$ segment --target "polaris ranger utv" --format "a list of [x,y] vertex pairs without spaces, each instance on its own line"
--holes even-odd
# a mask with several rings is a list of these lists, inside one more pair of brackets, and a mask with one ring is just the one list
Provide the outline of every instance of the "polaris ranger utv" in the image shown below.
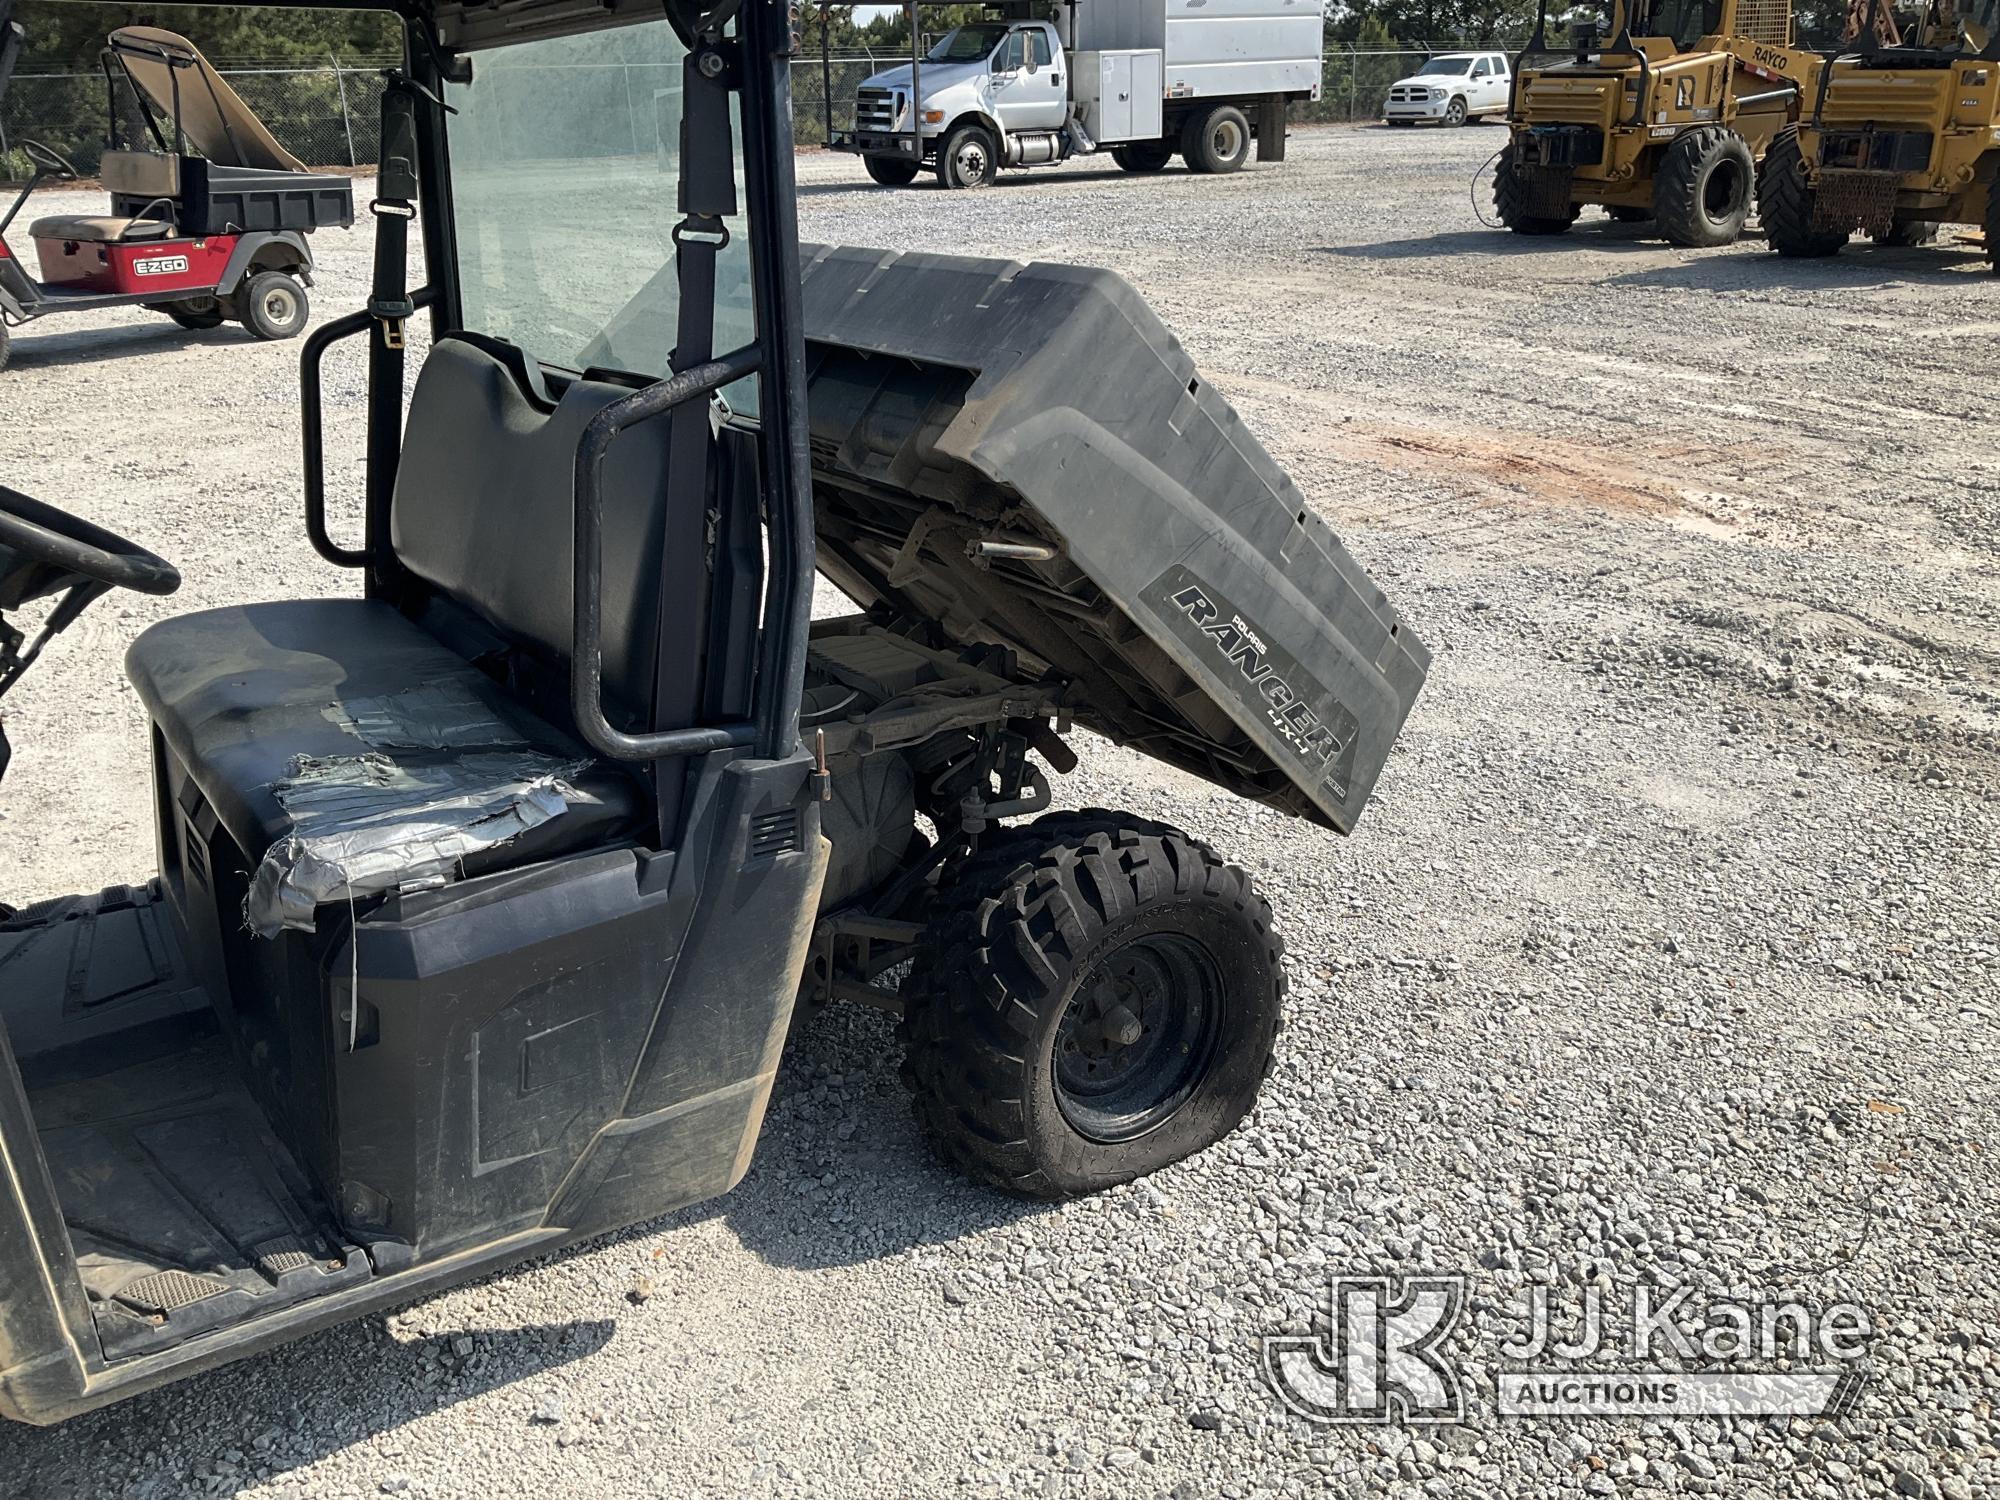
[[[854,999],[898,1014],[918,1121],[950,1160],[1001,1190],[1052,1200],[1130,1179],[1210,1145],[1249,1110],[1269,1066],[1284,988],[1278,935],[1248,877],[1182,832],[1127,812],[1045,812],[1081,725],[1276,809],[1350,832],[1427,671],[1428,654],[1134,293],[1098,271],[798,246],[794,221],[786,8],[772,0],[575,5],[411,4],[405,64],[384,90],[375,280],[369,305],[316,330],[301,351],[306,531],[327,560],[358,573],[359,595],[257,603],[172,617],[137,638],[125,666],[150,722],[158,878],[0,913],[0,1414],[45,1423],[555,1247],[727,1191],[748,1168],[795,1006]],[[100,595],[175,590],[170,563],[61,509],[0,489],[0,608],[39,613],[41,632],[0,631],[0,691]],[[367,343],[366,498],[358,519],[328,515],[320,427],[320,361],[344,337]],[[404,416],[404,326],[423,309],[433,336]],[[816,566],[861,604],[850,618],[810,620]],[[423,222],[422,284],[409,286],[407,224]]]

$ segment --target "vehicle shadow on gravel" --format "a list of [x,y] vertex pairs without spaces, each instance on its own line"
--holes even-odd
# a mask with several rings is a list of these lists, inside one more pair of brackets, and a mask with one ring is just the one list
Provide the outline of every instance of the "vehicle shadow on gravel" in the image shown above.
[[110,360],[152,355],[178,348],[233,344],[248,345],[257,341],[241,327],[226,324],[213,329],[185,330],[162,317],[158,325],[79,328],[72,332],[16,335],[8,364],[9,376],[39,367],[52,368]]
[[[616,1326],[609,1318],[472,1330],[430,1325],[421,1338],[400,1338],[389,1331],[393,1312],[337,1326],[274,1351],[44,1430],[10,1425],[0,1433],[0,1471],[11,1475],[6,1493],[28,1500],[168,1500],[193,1493],[226,1496],[271,1483],[285,1474],[497,1388],[519,1385],[596,1354],[610,1341]],[[152,1463],[141,1473],[106,1474],[76,1465],[73,1457],[113,1443],[112,1428],[150,1431]],[[53,1472],[41,1472],[41,1454],[53,1451],[70,1459]]]
[[[719,1213],[744,1247],[771,1265],[802,1271],[858,1265],[923,1246],[953,1243],[1055,1211],[1052,1205],[1025,1202],[972,1183],[940,1162],[916,1126],[899,1073],[902,1050],[888,1016],[839,1004],[805,1016],[794,1026],[752,1170],[732,1193],[690,1214]],[[676,1227],[673,1219],[651,1228]]]
[[[1096,169],[1052,172],[1040,169],[1032,172],[1011,171],[1002,175],[984,191],[991,192],[1041,188],[1066,183],[1088,183],[1103,186],[1129,186],[1139,188],[1163,178],[1186,174],[1173,167],[1156,174],[1134,173]],[[927,169],[909,186],[898,188],[880,186],[861,174],[852,180],[799,184],[796,190],[797,197],[804,198],[860,192],[887,196],[900,193],[960,191],[944,189]]]
[[[1695,290],[1817,289],[1913,282],[1950,282],[1986,268],[1984,248],[1953,245],[1904,248],[1856,244],[1834,257],[1791,260],[1762,250],[1758,231],[1745,235],[1744,253],[1679,251],[1674,261],[1603,277],[1600,285]],[[1674,250],[1642,224],[1623,224],[1608,220],[1581,223],[1562,237],[1521,237],[1496,229],[1459,231],[1360,245],[1314,247],[1313,253],[1337,258],[1387,262],[1457,256],[1554,258],[1568,250],[1661,255]]]

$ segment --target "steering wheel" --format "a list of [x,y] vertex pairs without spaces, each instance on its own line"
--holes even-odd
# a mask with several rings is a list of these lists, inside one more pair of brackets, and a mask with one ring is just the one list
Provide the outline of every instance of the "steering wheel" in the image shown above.
[[77,181],[82,175],[63,155],[38,142],[23,139],[18,144],[23,153],[37,166],[54,173],[63,181]]
[[156,555],[97,526],[0,485],[0,550],[10,550],[19,557],[111,586],[153,595],[169,595],[180,587],[181,575],[172,565]]

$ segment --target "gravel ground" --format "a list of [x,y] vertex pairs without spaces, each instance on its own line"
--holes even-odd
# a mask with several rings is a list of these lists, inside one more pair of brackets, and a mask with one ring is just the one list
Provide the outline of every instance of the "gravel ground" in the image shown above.
[[[1333,839],[1099,744],[1063,795],[1176,820],[1258,875],[1286,930],[1294,988],[1281,1058],[1258,1112],[1222,1146],[1145,1183],[1061,1208],[1024,1207],[961,1184],[930,1160],[904,1112],[887,1023],[836,1009],[801,1026],[750,1177],[728,1198],[46,1432],[0,1431],[0,1468],[25,1495],[744,1494],[1944,1496],[2000,1492],[2000,1266],[1995,1259],[2000,691],[1994,527],[2000,456],[1984,407],[1999,370],[1992,285],[1970,245],[1782,264],[1753,240],[1725,252],[1678,252],[1593,216],[1561,242],[1522,242],[1476,223],[1465,185],[1501,133],[1308,132],[1285,165],[1216,180],[1077,169],[1010,179],[984,195],[873,191],[850,161],[802,158],[801,220],[808,238],[1087,261],[1130,276],[1438,654],[1431,680],[1355,840]],[[1258,1338],[1323,1320],[1328,1273],[1470,1272],[1480,1360],[1522,1284],[1661,1283],[1862,1303],[1875,1319],[1867,1389],[1849,1420],[1524,1422],[1493,1417],[1490,1373],[1471,1378],[1472,1422],[1442,1429],[1316,1428],[1282,1411],[1259,1377]],[[172,609],[343,589],[297,526],[294,350],[121,313],[29,331],[6,378],[0,472],[166,552],[189,576]],[[151,866],[140,716],[116,669],[122,646],[163,606],[110,599],[33,674],[10,720],[20,752],[0,810],[16,899],[132,878]],[[322,317],[358,304],[367,264],[364,231],[323,237]],[[333,378],[334,462],[358,456],[358,375]]]

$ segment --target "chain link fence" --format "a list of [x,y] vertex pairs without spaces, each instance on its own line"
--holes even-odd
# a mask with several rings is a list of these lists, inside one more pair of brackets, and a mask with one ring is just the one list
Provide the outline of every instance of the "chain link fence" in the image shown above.
[[[349,168],[372,166],[378,153],[381,64],[329,62],[325,67],[222,69],[222,74],[288,150],[312,167]],[[38,140],[64,155],[86,176],[95,172],[113,108],[129,141],[143,140],[143,122],[123,80],[111,95],[103,73],[16,75],[0,105],[0,176],[17,181],[29,170],[16,148],[22,138]],[[1471,43],[1386,50],[1328,47],[1321,99],[1292,106],[1293,123],[1352,122],[1379,119],[1387,88],[1441,52],[1471,50]],[[829,123],[835,132],[853,129],[856,90],[867,77],[904,60],[891,55],[843,54],[826,59],[802,55],[793,64],[795,138],[800,145],[824,144]],[[1513,52],[1520,43],[1496,43],[1478,49]],[[657,79],[635,81],[650,94],[660,92]]]

